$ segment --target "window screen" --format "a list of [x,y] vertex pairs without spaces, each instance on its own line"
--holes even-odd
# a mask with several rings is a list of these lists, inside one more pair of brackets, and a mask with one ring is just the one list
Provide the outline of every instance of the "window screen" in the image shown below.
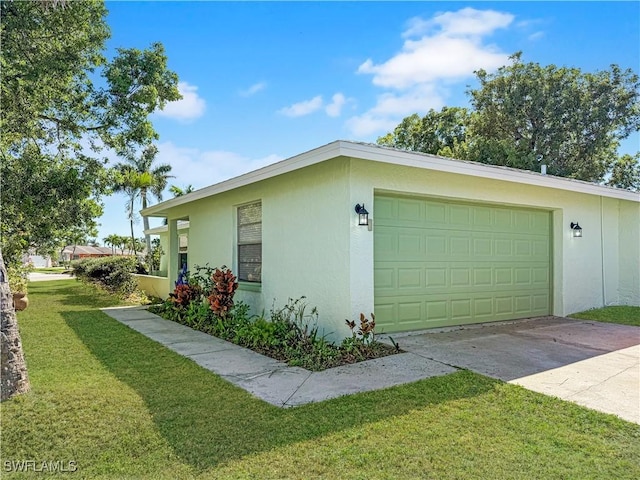
[[242,281],[255,282],[261,282],[262,252],[262,215],[261,202],[257,202],[250,204],[238,207],[237,213],[238,213],[238,279]]

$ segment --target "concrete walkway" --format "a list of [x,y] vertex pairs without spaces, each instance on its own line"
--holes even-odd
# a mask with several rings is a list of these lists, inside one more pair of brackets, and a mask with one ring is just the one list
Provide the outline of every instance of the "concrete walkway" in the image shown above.
[[376,390],[455,372],[455,368],[436,361],[432,361],[412,353],[404,353],[326,370],[321,372],[314,372],[298,367],[291,367],[284,363],[174,322],[163,319],[140,307],[118,308],[102,309],[106,314],[172,350],[182,355],[269,403],[281,407],[296,406],[325,400],[349,394]]
[[142,307],[102,309],[106,314],[266,401],[280,407],[290,407],[360,392],[376,390],[454,372],[462,368],[505,381],[542,393],[578,403],[596,410],[617,415],[626,420],[640,424],[640,328],[554,317],[441,329],[392,335],[406,353],[316,372],[294,367],[149,313]]

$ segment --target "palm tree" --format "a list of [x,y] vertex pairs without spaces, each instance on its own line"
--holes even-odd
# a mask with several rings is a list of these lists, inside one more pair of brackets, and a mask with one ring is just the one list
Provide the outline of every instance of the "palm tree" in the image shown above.
[[[184,195],[188,194],[194,191],[194,187],[190,184],[184,188],[184,189],[176,185],[172,185],[169,187],[169,191],[172,195],[173,193],[174,198],[180,197]],[[163,223],[164,225],[168,225],[168,219],[164,217]]]
[[169,188],[170,193],[174,195],[174,197],[179,197],[185,195],[194,191],[194,187],[191,185],[186,186],[184,189],[175,185],[171,185]]
[[[147,208],[150,195],[154,196],[158,201],[162,200],[162,192],[166,188],[168,179],[174,177],[169,174],[172,167],[168,164],[153,165],[158,150],[155,145],[150,145],[144,149],[139,158],[127,158],[125,163],[120,163],[115,166],[119,178],[116,183],[115,191],[124,192],[129,198],[127,204],[127,211],[130,222],[132,242],[135,250],[135,238],[133,230],[133,223],[136,218],[135,211],[135,200],[140,197],[142,209]],[[151,242],[149,234],[145,234],[145,240],[147,251],[151,251]],[[144,216],[143,221],[144,231],[149,229],[148,217]]]
[[115,255],[115,248],[120,245],[121,241],[120,240],[120,236],[116,234],[111,234],[104,238],[103,237],[103,241],[105,245],[106,246],[110,246],[112,251],[112,255]]

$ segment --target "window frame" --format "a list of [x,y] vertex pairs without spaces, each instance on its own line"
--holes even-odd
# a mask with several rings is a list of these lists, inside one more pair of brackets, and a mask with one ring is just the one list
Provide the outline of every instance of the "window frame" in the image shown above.
[[[257,200],[245,203],[236,207],[236,227],[235,231],[236,241],[237,277],[240,284],[244,283],[247,285],[260,286],[262,282],[262,245],[263,241],[262,234],[262,200]],[[241,228],[251,225],[260,225],[260,241],[241,241]],[[260,249],[260,257],[259,262],[253,261],[243,261],[240,251],[242,246],[259,245]],[[244,208],[259,206],[259,213],[260,217],[259,221],[251,222],[241,223],[241,214]],[[253,265],[260,270],[259,279],[249,279],[247,274],[247,278],[241,278],[242,269],[240,265]]]

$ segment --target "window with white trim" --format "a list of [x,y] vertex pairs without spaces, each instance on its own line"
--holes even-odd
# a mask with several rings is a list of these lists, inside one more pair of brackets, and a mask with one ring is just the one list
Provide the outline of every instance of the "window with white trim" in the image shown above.
[[237,207],[237,238],[238,278],[240,281],[253,282],[261,282],[262,257],[262,210],[261,201]]

